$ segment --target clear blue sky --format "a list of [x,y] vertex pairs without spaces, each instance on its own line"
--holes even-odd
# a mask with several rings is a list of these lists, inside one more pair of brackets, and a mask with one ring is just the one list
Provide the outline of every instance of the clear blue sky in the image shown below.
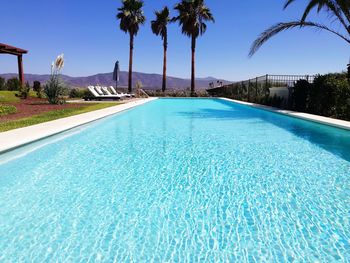
[[[302,1],[283,12],[282,8],[284,1],[268,0],[247,0],[243,1],[231,0],[207,0],[207,5],[211,8],[216,20],[216,24],[210,24],[206,34],[198,40],[197,53],[197,77],[211,76],[232,80],[239,80],[265,74],[309,74],[342,71],[349,60],[349,45],[344,41],[330,34],[308,29],[288,31],[270,40],[251,60],[247,56],[252,42],[263,30],[275,23],[299,18],[306,1]],[[122,70],[127,70],[129,48],[127,35],[120,31],[115,16],[120,5],[120,0],[87,1],[77,0],[1,0],[0,33],[0,41],[30,50],[24,59],[26,73],[49,73],[51,61],[61,52],[65,53],[66,63],[64,73],[73,76],[83,76],[112,71],[115,60],[120,59]],[[146,25],[142,27],[135,41],[134,71],[150,73],[162,73],[162,52],[161,39],[151,33],[150,26],[154,10],[159,9],[166,5],[173,7],[177,0],[145,0]],[[169,38],[168,75],[190,78],[190,40],[182,35],[177,24],[170,25]],[[0,59],[0,73],[17,72],[15,57],[2,55]],[[326,20],[327,16],[323,15],[316,18]]]

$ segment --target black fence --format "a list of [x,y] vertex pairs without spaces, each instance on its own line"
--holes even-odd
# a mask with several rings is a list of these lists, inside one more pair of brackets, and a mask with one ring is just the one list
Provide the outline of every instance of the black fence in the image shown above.
[[313,83],[315,76],[305,75],[266,75],[246,80],[233,83],[228,85],[224,85],[219,87],[213,87],[213,83],[207,91],[211,96],[222,97],[226,97],[250,102],[266,104],[268,100],[274,100],[279,101],[282,107],[287,105],[291,94],[291,90],[295,84],[299,80],[305,80],[309,82],[309,83]]

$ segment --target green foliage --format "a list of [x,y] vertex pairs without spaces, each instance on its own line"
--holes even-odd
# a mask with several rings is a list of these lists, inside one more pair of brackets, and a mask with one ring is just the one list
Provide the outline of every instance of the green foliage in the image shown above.
[[14,103],[19,101],[20,100],[17,96],[16,98],[16,92],[12,91],[0,91],[0,103]]
[[49,80],[44,87],[44,92],[50,104],[61,104],[65,103],[64,97],[63,97],[65,94],[67,89],[61,81],[59,75],[52,75]]
[[[157,11],[155,12],[156,18],[155,20],[151,21],[151,28],[153,33],[158,36],[161,36],[162,39],[165,40],[167,39],[168,29],[168,25],[171,21],[170,14],[168,7],[163,7],[165,8],[160,11]],[[167,45],[166,40],[164,43],[165,47]]]
[[309,95],[308,112],[321,115],[350,120],[350,87],[345,73],[338,73],[336,74],[332,74],[320,75],[316,77],[313,84]]
[[86,89],[81,89],[73,88],[71,89],[70,89],[69,93],[69,97],[72,98],[83,98],[88,95],[89,95],[89,91]]
[[4,116],[10,114],[16,113],[17,111],[16,107],[12,105],[0,105],[0,116]]
[[0,77],[0,90],[5,90],[6,88],[6,82],[4,78]]
[[174,17],[173,21],[178,21],[182,29],[182,33],[192,38],[196,38],[202,35],[206,32],[207,26],[205,22],[214,22],[214,18],[209,8],[205,4],[204,0],[183,0],[175,6],[175,10],[178,11],[178,16]]
[[33,84],[33,90],[35,91],[38,98],[42,98],[42,93],[43,91],[40,81],[34,81]]
[[297,81],[292,92],[292,109],[298,111],[306,111],[307,108],[308,98],[310,92],[311,86],[309,82],[305,80],[301,80]]
[[18,78],[11,78],[7,80],[6,85],[6,90],[11,91],[19,91],[21,86],[20,81],[19,82]]
[[345,73],[336,73],[334,74],[318,75],[312,84],[311,84],[304,80],[301,80],[297,82],[293,90],[292,103],[292,109],[294,110],[306,112],[313,114],[336,118],[341,119],[350,120],[350,86]]
[[139,29],[140,25],[144,24],[146,20],[142,9],[144,4],[143,1],[137,0],[124,0],[122,1],[123,5],[122,7],[118,8],[119,13],[117,15],[117,19],[120,20],[120,29],[126,33],[128,33],[133,36],[138,34]]
[[[309,0],[300,20],[282,23],[278,23],[269,28],[262,33],[254,42],[250,50],[249,56],[253,56],[261,46],[271,38],[279,33],[290,29],[297,28],[301,28],[308,27],[325,31],[331,33],[344,40],[350,45],[350,0]],[[318,13],[322,11],[326,12],[332,19],[328,24],[320,23],[316,22],[306,21],[306,19],[314,8]],[[285,9],[296,0],[288,0],[284,7]]]
[[21,86],[19,90],[19,94],[15,94],[18,96],[22,98],[23,99],[27,99],[29,95],[31,87],[30,86],[29,82],[25,82],[27,83],[23,86]]

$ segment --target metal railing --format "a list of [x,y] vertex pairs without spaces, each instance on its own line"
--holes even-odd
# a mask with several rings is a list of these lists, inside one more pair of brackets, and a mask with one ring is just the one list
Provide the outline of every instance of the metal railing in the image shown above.
[[[206,91],[213,96],[227,97],[235,99],[258,103],[260,103],[270,97],[271,88],[285,88],[286,91],[290,91],[290,89],[294,87],[295,83],[300,80],[305,80],[311,83],[314,81],[315,76],[305,75],[271,75],[267,74],[267,75],[262,76],[218,87],[213,87],[213,85]],[[286,101],[287,104],[288,98],[284,98]]]

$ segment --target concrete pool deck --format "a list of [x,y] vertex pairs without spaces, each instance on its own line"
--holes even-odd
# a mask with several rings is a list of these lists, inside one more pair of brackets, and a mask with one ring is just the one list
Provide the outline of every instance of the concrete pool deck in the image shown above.
[[103,109],[59,119],[39,124],[17,129],[4,132],[0,133],[0,153],[2,153],[16,148],[30,143],[36,141],[46,138],[77,127],[103,118],[144,104],[157,99],[158,98],[149,98],[143,99],[135,100],[111,107]]
[[288,116],[313,122],[314,122],[330,126],[347,130],[350,130],[350,122],[337,119],[335,119],[327,117],[305,113],[297,112],[288,110],[284,110],[276,108],[259,104],[252,103],[235,100],[226,98],[220,98],[220,99],[237,103],[255,108],[269,111]]

